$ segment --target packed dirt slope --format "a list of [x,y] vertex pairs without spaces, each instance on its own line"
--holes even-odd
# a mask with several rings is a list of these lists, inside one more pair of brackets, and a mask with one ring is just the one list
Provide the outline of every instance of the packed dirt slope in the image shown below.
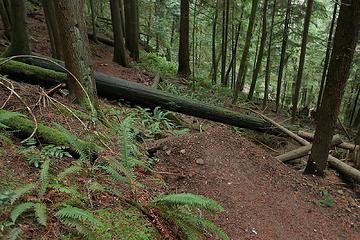
[[[224,127],[217,127],[207,132],[188,135],[182,137],[160,140],[152,143],[149,147],[160,145],[161,147],[156,154],[161,160],[157,168],[157,172],[162,172],[168,185],[166,191],[175,192],[189,192],[205,195],[219,201],[227,210],[215,221],[223,227],[234,240],[243,239],[302,239],[360,239],[360,209],[358,205],[339,181],[334,172],[330,172],[326,179],[321,179],[309,176],[304,176],[290,169],[244,138]],[[313,203],[322,199],[320,188],[331,186],[330,194],[337,201],[333,208],[320,208]]]

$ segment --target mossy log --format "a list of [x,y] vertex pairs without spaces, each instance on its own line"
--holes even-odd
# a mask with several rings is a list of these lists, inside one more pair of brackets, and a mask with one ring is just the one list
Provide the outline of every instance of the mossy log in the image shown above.
[[[67,135],[58,129],[52,128],[40,123],[37,128],[37,130],[34,137],[40,141],[40,142],[57,145],[58,146],[64,146],[68,147],[72,152],[76,152],[76,151],[71,144]],[[21,136],[26,137],[30,136],[34,130],[35,126],[34,122],[24,117],[20,116],[16,116],[9,119],[1,119],[0,122],[8,127],[12,130],[17,131]],[[78,139],[80,145],[85,147],[89,147],[94,153],[98,153],[103,149],[95,144],[89,144],[88,142]],[[0,114],[8,112],[9,111],[4,110],[0,110]]]
[[[159,106],[164,109],[214,121],[238,127],[262,132],[273,133],[279,133],[279,131],[270,124],[264,120],[241,113],[235,112],[224,108],[212,106],[202,102],[181,97],[148,87],[141,84],[128,81],[113,77],[99,72],[95,72],[95,79],[98,93],[102,96],[110,99],[127,101],[137,105],[153,108]],[[63,73],[56,73],[55,71],[64,71],[59,67],[41,60],[33,59],[32,64],[53,70],[51,73],[56,77],[59,77],[58,81],[64,81]],[[24,71],[16,71],[15,79],[23,81],[28,81],[28,73],[32,70]],[[32,66],[26,65],[27,69],[31,69]],[[0,68],[0,74],[2,71]]]

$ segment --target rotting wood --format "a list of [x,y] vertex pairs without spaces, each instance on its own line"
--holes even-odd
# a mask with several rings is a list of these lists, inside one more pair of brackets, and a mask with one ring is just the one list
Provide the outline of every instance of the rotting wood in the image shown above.
[[[354,151],[356,146],[355,144],[350,143],[346,142],[342,142],[344,143],[339,144],[337,147],[345,149],[352,151]],[[314,134],[303,131],[298,131],[298,136],[302,137],[303,138],[308,139],[312,141],[314,137]]]
[[[312,144],[309,144],[304,146],[286,153],[278,156],[275,158],[279,160],[279,161],[286,162],[303,157],[307,155],[311,152]],[[332,146],[336,146],[342,143],[342,142],[341,138],[337,135],[335,135],[332,140],[331,145]]]
[[[100,72],[95,72],[95,76],[98,94],[109,99],[127,101],[133,104],[153,108],[159,106],[164,109],[214,121],[238,127],[266,133],[278,134],[280,132],[267,122],[261,119],[241,113],[232,111],[227,109],[210,105],[199,101],[193,100],[178,96],[148,87],[138,83],[131,82],[104,74]],[[45,61],[33,58],[31,61],[33,65],[37,66],[37,68],[42,67],[53,70],[52,72],[58,71],[57,73],[61,79],[57,84],[63,80],[64,74],[58,72],[64,72],[61,68]],[[8,75],[15,80],[28,81],[27,74],[31,72],[31,65],[23,64],[27,66],[27,71],[17,72],[7,71]],[[0,73],[3,71],[0,68]]]
[[[353,167],[349,165],[330,155],[328,155],[328,162],[330,166],[331,167],[336,170],[340,173],[356,182],[356,183],[360,183],[360,171]],[[311,143],[295,134],[289,130],[277,123],[273,120],[266,116],[253,110],[250,110],[253,112],[257,114],[266,120],[273,124],[285,133],[300,143],[305,146],[310,144]]]
[[159,84],[160,84],[160,83],[162,79],[160,75],[160,74],[157,73],[154,78],[153,82],[151,86],[152,88],[157,89]]

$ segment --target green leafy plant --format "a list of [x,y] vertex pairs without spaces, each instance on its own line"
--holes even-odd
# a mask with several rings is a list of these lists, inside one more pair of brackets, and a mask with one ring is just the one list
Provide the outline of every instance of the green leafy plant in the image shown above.
[[327,190],[323,188],[320,189],[323,199],[315,201],[315,204],[319,207],[333,207],[335,205],[336,201],[335,201]]
[[230,239],[225,232],[211,221],[198,214],[193,214],[193,209],[204,209],[211,213],[217,213],[225,210],[214,200],[201,196],[185,193],[181,194],[173,194],[160,196],[156,198],[151,202],[151,206],[159,211],[160,216],[180,228],[181,232],[189,239],[202,239],[204,231],[217,235],[220,239]]
[[90,212],[76,207],[68,206],[59,210],[55,215],[62,223],[68,226],[77,230],[77,232],[84,236],[87,239],[97,239],[95,234],[92,230],[99,226],[103,225],[103,223],[98,219]]
[[3,123],[15,117],[23,116],[25,116],[21,114],[16,112],[4,111],[0,111],[0,128],[10,128],[5,124]]

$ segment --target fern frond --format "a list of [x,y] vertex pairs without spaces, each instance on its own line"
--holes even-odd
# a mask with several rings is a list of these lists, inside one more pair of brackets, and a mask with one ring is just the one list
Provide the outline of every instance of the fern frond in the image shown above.
[[199,227],[207,231],[217,235],[220,239],[225,240],[230,240],[229,236],[219,227],[211,221],[205,218],[204,218],[197,216],[191,215],[188,219],[189,222],[193,222],[195,227],[196,226]]
[[70,207],[65,207],[59,210],[55,215],[57,217],[61,220],[66,218],[71,219],[75,219],[80,221],[84,221],[88,222],[93,225],[102,225],[102,222],[96,218],[94,216],[91,212],[78,208],[69,206]]
[[41,154],[48,157],[60,158],[67,157],[72,157],[69,152],[65,151],[67,150],[67,147],[65,146],[56,146],[51,144],[44,146],[41,150]]
[[46,205],[43,203],[37,203],[35,204],[34,205],[35,213],[37,218],[37,222],[42,225],[46,227],[47,226],[47,222]]
[[117,181],[126,183],[126,184],[130,183],[129,179],[121,175],[114,169],[110,166],[99,166],[100,170],[101,169],[110,175],[113,179]]
[[15,222],[20,215],[26,211],[34,207],[34,203],[32,202],[26,202],[21,204],[20,204],[15,207],[12,211],[10,215],[11,220],[14,222]]
[[79,234],[83,235],[86,239],[91,240],[96,240],[96,237],[94,233],[85,225],[80,221],[75,219],[70,219],[66,218],[61,221],[66,225],[72,228],[75,228]]
[[161,205],[169,206],[173,205],[184,206],[184,205],[205,209],[209,211],[216,212],[223,212],[224,208],[215,201],[206,197],[192,194],[188,193],[182,193],[180,194],[173,194],[160,196],[156,198],[152,201],[152,203],[155,207]]
[[49,184],[49,176],[50,160],[46,160],[42,165],[42,168],[40,172],[40,188],[38,193],[39,197],[43,197],[45,194]]
[[57,175],[56,180],[59,181],[63,180],[65,178],[70,175],[75,174],[76,174],[82,171],[82,167],[79,165],[73,165],[69,167],[64,169],[64,170]]
[[59,191],[59,192],[68,194],[72,196],[77,197],[81,196],[80,192],[74,187],[67,187],[60,184],[52,184],[51,187]]
[[11,204],[15,203],[15,202],[25,194],[34,190],[36,186],[36,184],[34,183],[29,183],[19,188],[14,191],[12,196],[11,197]]

